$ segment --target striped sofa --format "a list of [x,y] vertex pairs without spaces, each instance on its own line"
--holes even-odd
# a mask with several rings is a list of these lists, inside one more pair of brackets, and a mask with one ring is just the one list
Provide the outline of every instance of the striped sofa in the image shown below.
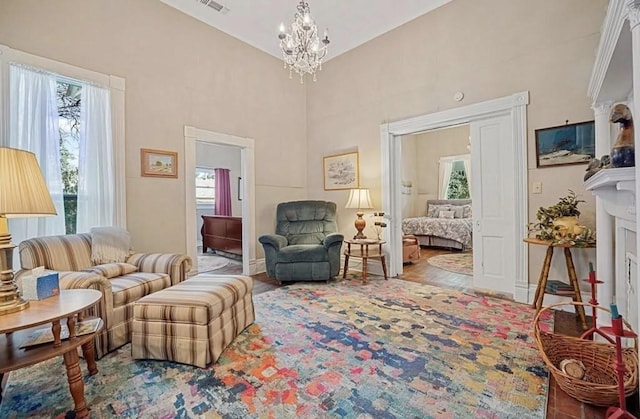
[[179,254],[160,254],[131,253],[123,263],[112,263],[95,266],[91,260],[91,234],[76,234],[44,237],[25,240],[19,244],[19,252],[21,268],[16,275],[16,281],[20,287],[21,276],[27,274],[29,270],[39,266],[59,272],[61,289],[89,288],[100,290],[104,296],[96,306],[94,314],[100,316],[105,323],[105,327],[95,338],[96,357],[100,358],[107,353],[131,341],[131,327],[134,302],[143,297],[169,287],[185,280],[191,267],[191,260],[188,256]]
[[179,284],[139,299],[134,305],[132,348],[132,358],[137,359],[148,359],[165,360],[193,365],[203,368],[210,363],[215,362],[229,344],[248,326],[254,321],[255,316],[252,298],[253,282],[251,277],[240,275],[220,275],[200,274]]

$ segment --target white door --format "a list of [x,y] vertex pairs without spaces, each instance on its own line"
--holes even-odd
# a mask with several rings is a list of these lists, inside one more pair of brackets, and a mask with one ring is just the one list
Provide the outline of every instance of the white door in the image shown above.
[[514,161],[514,148],[510,116],[502,116],[470,123],[472,155],[472,207],[474,223],[473,240],[474,288],[478,290],[487,290],[514,295],[515,291],[514,278],[517,278],[516,263],[517,234],[515,227],[515,213],[514,206],[515,194],[513,173],[515,164],[525,164],[525,162]]

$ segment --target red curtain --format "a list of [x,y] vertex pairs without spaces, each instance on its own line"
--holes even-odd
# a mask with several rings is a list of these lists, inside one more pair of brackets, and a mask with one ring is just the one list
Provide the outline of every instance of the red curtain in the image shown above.
[[215,176],[215,215],[232,216],[231,190],[229,174],[230,169],[214,168]]

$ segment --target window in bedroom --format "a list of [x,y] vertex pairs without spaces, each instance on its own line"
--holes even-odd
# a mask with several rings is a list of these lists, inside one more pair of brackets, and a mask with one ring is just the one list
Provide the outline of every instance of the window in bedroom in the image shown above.
[[195,175],[196,191],[196,204],[198,207],[205,206],[212,208],[215,206],[215,174],[213,169],[202,167],[196,167]]
[[449,183],[447,188],[446,199],[469,199],[470,197],[468,181],[463,160],[453,161]]
[[471,183],[470,179],[471,155],[466,153],[466,155],[448,156],[439,157],[439,164],[438,195],[440,199],[471,199],[471,193],[470,187]]

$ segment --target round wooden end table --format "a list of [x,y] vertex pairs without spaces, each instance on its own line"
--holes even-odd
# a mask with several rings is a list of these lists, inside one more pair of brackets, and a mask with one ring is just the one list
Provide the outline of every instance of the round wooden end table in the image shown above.
[[387,278],[387,272],[385,255],[381,246],[386,243],[384,240],[370,239],[345,239],[344,242],[348,245],[344,253],[345,257],[345,261],[343,273],[343,279],[345,278],[348,270],[348,265],[350,257],[357,257],[362,259],[362,282],[367,283],[367,262],[368,258],[377,258],[381,260],[382,267],[385,281]]
[[[70,391],[74,401],[76,417],[81,418],[89,417],[89,410],[84,399],[84,387],[77,349],[81,347],[91,376],[98,372],[93,341],[95,334],[103,328],[103,321],[99,318],[98,326],[93,332],[79,336],[75,336],[75,326],[77,322],[91,319],[91,317],[83,317],[83,312],[98,302],[102,296],[101,291],[86,289],[74,289],[72,290],[61,290],[59,295],[36,301],[30,301],[29,307],[25,310],[0,316],[0,372],[0,376],[5,373],[35,364],[60,355],[64,358]],[[34,331],[44,329],[36,327],[50,323],[54,341],[24,348],[20,346],[34,335]],[[62,325],[60,320],[66,320],[70,336],[63,340],[61,336]]]

